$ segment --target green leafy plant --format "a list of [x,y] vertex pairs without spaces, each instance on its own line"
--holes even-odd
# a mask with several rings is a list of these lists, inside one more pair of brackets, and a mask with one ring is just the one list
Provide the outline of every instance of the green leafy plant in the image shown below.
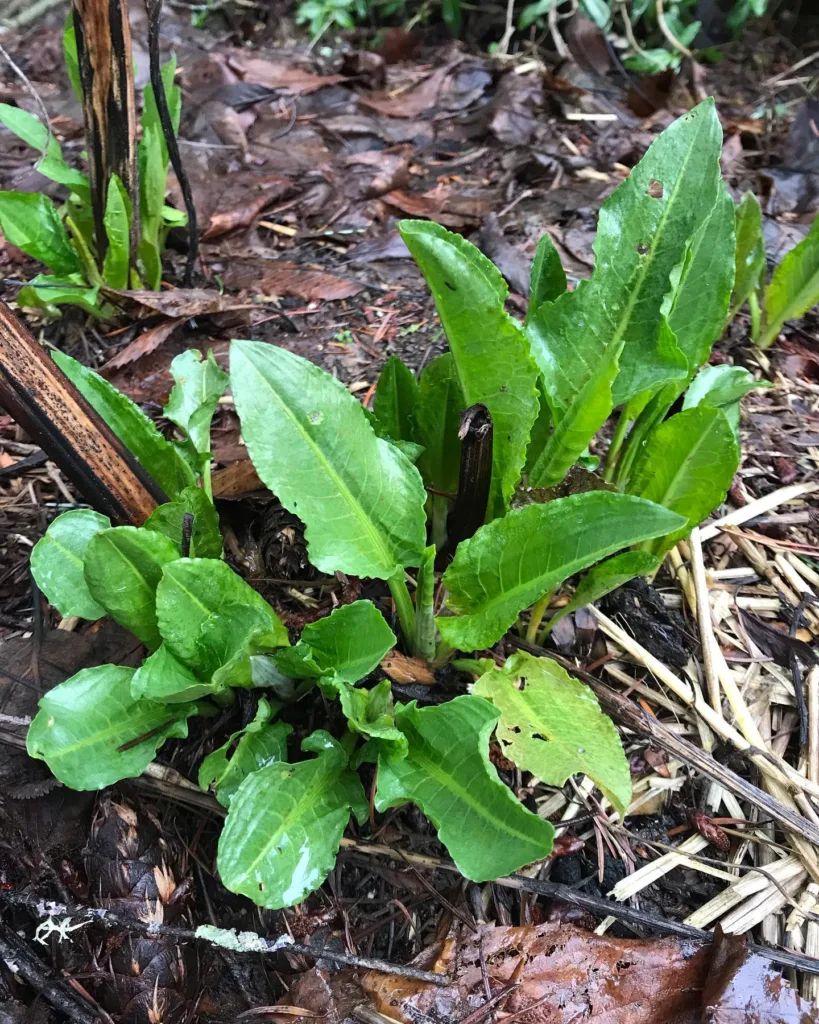
[[[734,210],[718,172],[722,137],[712,101],[707,101],[667,129],[601,210],[593,276],[571,293],[550,240],[543,239],[533,264],[530,308],[523,323],[505,312],[506,287],[497,268],[461,237],[427,222],[403,221],[401,233],[429,283],[450,348],[416,376],[395,357],[386,362],[369,413],[333,375],[289,351],[255,341],[232,342],[230,383],[248,451],[262,480],[303,524],[310,560],[321,571],[380,580],[392,599],[405,651],[441,665],[455,653],[486,651],[513,628],[542,643],[559,615],[543,624],[552,594],[583,572],[563,615],[638,575],[654,573],[664,553],[722,501],[739,461],[736,412],[740,395],[757,384],[742,368],[703,366],[727,316],[734,279]],[[351,812],[364,823],[369,811],[357,770],[363,762],[378,763],[374,805],[380,812],[412,801],[428,816],[463,875],[482,882],[549,855],[553,826],[525,808],[500,779],[488,756],[490,735],[520,768],[557,787],[578,771],[590,776],[621,816],[630,804],[629,770],[615,730],[588,689],[547,658],[518,653],[501,665],[486,657],[456,663],[478,677],[471,691],[436,706],[394,704],[388,680],[361,686],[398,641],[377,604],[361,599],[306,627],[293,647],[274,610],[222,560],[218,524],[209,497],[209,424],[226,378],[211,358],[185,352],[171,365],[176,384],[165,412],[183,436],[166,441],[141,411],[90,370],[58,353],[58,363],[172,499],[139,528],[113,527],[101,515],[80,509],[55,520],[32,554],[32,569],[42,590],[64,615],[111,615],[141,638],[151,653],[136,672],[109,666],[80,673],[48,694],[29,734],[29,753],[44,758],[66,785],[90,789],[142,771],[163,739],[186,734],[188,718],[230,701],[237,687],[263,690],[256,719],[203,761],[199,778],[229,811],[218,849],[223,883],[268,908],[299,902],[327,876]],[[297,744],[281,714],[316,687],[347,725],[335,736],[328,722]],[[617,406],[622,410],[602,474],[592,473],[594,436]]]
[[744,195],[736,210],[735,283],[727,323],[731,322],[747,301],[751,318],[751,338],[762,347],[767,348],[775,341],[786,321],[797,318],[819,303],[819,216],[815,219],[806,237],[789,252],[775,269],[766,287],[766,257],[760,203],[750,191]]
[[[88,176],[66,164],[58,141],[37,117],[20,108],[0,103],[0,123],[41,154],[34,167],[43,175],[69,188],[68,200],[59,208],[44,194],[0,191],[0,226],[7,240],[47,267],[51,273],[38,275],[17,295],[20,305],[38,307],[52,312],[61,304],[75,304],[94,316],[109,316],[114,310],[105,302],[105,289],[148,288],[158,290],[161,280],[161,257],[169,228],[186,224],[186,215],[165,204],[168,155],[151,85],[143,91],[142,137],[138,149],[140,180],[138,272],[129,273],[132,216],[131,202],[120,180],[115,174],[109,183],[104,221],[108,245],[101,264],[94,231]],[[176,62],[174,57],[163,68],[162,75],[174,128],[178,128],[181,106],[181,90],[174,83]],[[67,63],[74,87],[78,90],[76,47],[71,24],[63,37]]]

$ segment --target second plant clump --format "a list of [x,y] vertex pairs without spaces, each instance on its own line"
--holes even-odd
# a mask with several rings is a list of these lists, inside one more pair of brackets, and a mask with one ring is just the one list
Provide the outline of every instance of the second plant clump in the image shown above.
[[[286,508],[303,521],[310,560],[320,571],[386,581],[407,651],[440,665],[456,652],[485,651],[513,627],[542,642],[558,616],[542,624],[551,595],[569,578],[585,571],[562,615],[657,567],[664,553],[722,502],[739,462],[738,401],[756,382],[743,368],[702,367],[728,316],[735,274],[735,211],[720,176],[721,131],[712,101],[706,101],[667,129],[601,209],[592,277],[571,292],[552,242],[544,237],[533,265],[530,306],[524,323],[505,313],[506,285],[495,266],[464,239],[428,222],[403,221],[401,232],[431,287],[450,348],[415,377],[397,357],[387,361],[370,414],[339,381],[311,362],[271,345],[237,340],[231,347],[231,386],[248,450],[260,477]],[[398,641],[377,605],[361,599],[306,627],[294,647],[274,610],[225,561],[210,485],[210,421],[229,379],[210,356],[188,351],[171,364],[176,383],[164,414],[180,429],[181,440],[167,441],[137,407],[100,377],[61,352],[55,360],[171,498],[141,528],[115,527],[92,510],[75,510],[57,518],[32,553],[32,570],[40,587],[62,614],[93,619],[107,613],[141,639],[151,652],[138,670],[109,665],[82,671],[44,696],[27,745],[69,787],[92,790],[141,773],[167,738],[186,736],[190,716],[214,714],[239,687],[260,689],[257,717],[202,762],[198,781],[229,809],[217,858],[224,885],[269,908],[296,904],[324,881],[352,812],[363,825],[371,812],[357,769],[364,761],[377,763],[374,805],[380,812],[412,801],[427,815],[464,876],[479,882],[549,856],[553,826],[524,807],[500,779],[488,756],[491,735],[518,768],[555,787],[577,772],[589,776],[621,817],[631,801],[630,772],[616,732],[590,690],[549,659],[518,652],[501,665],[491,658],[461,661],[477,678],[470,692],[438,705],[393,704],[389,680],[358,687]],[[315,688],[339,704],[348,727],[340,737],[320,729],[302,739],[300,760],[281,710]],[[602,474],[588,448],[596,433],[618,405],[621,413]],[[464,473],[459,450],[476,421],[486,470]]]

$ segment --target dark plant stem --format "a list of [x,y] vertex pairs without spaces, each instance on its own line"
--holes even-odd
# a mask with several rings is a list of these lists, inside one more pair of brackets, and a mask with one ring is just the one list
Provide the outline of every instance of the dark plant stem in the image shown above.
[[462,414],[459,432],[461,443],[461,455],[458,492],[447,519],[447,537],[445,545],[439,552],[437,561],[439,566],[445,566],[452,558],[459,543],[471,537],[485,521],[492,474],[493,442],[493,426],[490,412],[485,405],[479,403],[472,406]]
[[169,157],[180,186],[188,219],[189,246],[183,282],[186,288],[192,285],[194,267],[198,258],[199,250],[199,235],[197,217],[189,180],[182,162],[162,79],[159,47],[162,0],[145,0],[146,9],[148,16],[148,37],[150,77],[159,116]]

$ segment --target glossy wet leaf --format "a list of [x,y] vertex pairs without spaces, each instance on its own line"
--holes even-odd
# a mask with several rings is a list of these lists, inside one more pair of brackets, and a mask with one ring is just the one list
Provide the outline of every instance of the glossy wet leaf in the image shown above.
[[49,137],[48,130],[40,119],[22,108],[0,103],[0,122],[24,142],[38,152],[35,167],[38,172],[52,180],[67,186],[84,200],[90,203],[90,186],[87,176],[66,163],[59,142],[53,134]]
[[631,799],[631,782],[629,766],[615,726],[601,710],[593,692],[587,685],[573,678],[553,660],[519,652],[508,659],[502,668],[494,668],[480,677],[474,685],[473,693],[490,701],[501,714],[495,734],[504,754],[523,770],[530,772],[547,785],[562,786],[571,775],[582,773],[590,777],[623,817]]
[[619,549],[684,528],[686,520],[658,504],[607,491],[592,491],[511,511],[505,518],[483,526],[473,537],[460,545],[442,580],[448,592],[447,607],[454,615],[441,615],[436,620],[442,637],[448,645],[466,652],[492,646],[514,622],[520,611],[534,603],[553,587]]
[[[122,779],[138,777],[154,757],[156,751],[169,737],[187,737],[187,718],[196,711],[194,706],[182,705],[174,708],[148,701],[137,700],[132,697],[130,686],[135,669],[112,665],[103,665],[83,670],[49,691],[39,702],[39,710],[30,727],[27,738],[27,749],[30,756],[46,761],[53,774],[62,782],[73,789],[88,790],[101,789]],[[123,751],[118,748],[146,735],[145,740]]]
[[229,382],[229,377],[218,365],[211,349],[205,359],[198,350],[189,350],[175,357],[171,363],[170,370],[176,382],[164,410],[164,415],[182,429],[187,435],[196,452],[201,455],[210,451],[210,431],[211,421],[219,400]]
[[131,205],[130,200],[120,180],[116,175],[112,175],[109,182],[104,221],[108,244],[103,266],[103,277],[106,284],[113,288],[121,289],[126,288],[128,284],[130,257],[130,233]]
[[737,312],[760,286],[766,266],[766,257],[764,237],[762,229],[762,213],[759,201],[751,191],[745,193],[736,208],[735,282],[732,298],[732,310]]
[[202,488],[192,486],[182,490],[176,501],[158,506],[145,523],[143,528],[161,533],[173,540],[179,549],[182,550],[184,517],[186,513],[193,515],[190,553],[192,557],[220,558],[222,554],[222,543],[218,515],[213,504]]
[[129,630],[152,649],[158,647],[161,641],[157,625],[155,606],[157,586],[163,574],[163,566],[179,558],[179,550],[170,539],[161,534],[129,526],[122,526],[101,531],[92,538],[87,548],[84,561],[84,574],[88,589],[92,596],[116,621]]
[[673,332],[676,342],[688,360],[688,372],[691,376],[707,359],[713,344],[720,336],[728,311],[735,274],[735,221],[734,204],[721,179],[717,187],[716,201],[709,215],[681,251],[682,263],[673,270],[671,276],[672,295],[668,314],[668,325]]
[[202,681],[182,662],[173,655],[166,644],[162,643],[157,650],[150,655],[137,670],[131,682],[131,692],[134,698],[143,698],[161,703],[176,704],[194,700],[225,688]]
[[85,580],[83,566],[86,550],[93,537],[111,526],[109,518],[89,509],[77,509],[63,513],[52,522],[44,535],[33,548],[30,563],[32,574],[38,586],[50,603],[56,607],[64,617],[73,616],[94,620],[105,615],[105,609],[92,597]]
[[65,228],[52,201],[45,194],[0,191],[0,226],[7,241],[46,266],[58,276],[81,271],[80,262],[72,246]]
[[585,382],[594,374],[609,348],[622,346],[620,370],[612,390],[615,407],[632,397],[688,375],[686,355],[661,332],[661,308],[670,286],[670,275],[702,224],[707,220],[723,187],[720,179],[721,127],[710,98],[674,123],[655,140],[639,164],[601,207],[595,244],[595,269],[590,279],[560,296],[552,305],[542,305],[527,326],[533,353],[542,373],[553,412],[567,407]]
[[425,545],[424,487],[419,472],[393,445],[375,435],[360,404],[339,381],[314,364],[281,348],[242,340],[231,345],[231,375],[234,397],[248,451],[260,477],[287,509],[304,521],[311,563],[324,572],[342,571],[351,575],[388,579],[399,567],[420,565]]
[[[395,724],[390,679],[385,679],[369,690],[362,687],[357,687],[338,678],[331,677],[321,680],[319,684],[325,696],[338,698],[350,729],[372,741],[368,749],[391,761],[407,756],[407,739]],[[373,753],[372,760],[377,759]]]
[[52,354],[56,363],[169,497],[173,500],[184,488],[195,484],[194,472],[178,450],[160,434],[153,422],[129,399],[103,378],[63,352],[56,351]]
[[398,356],[393,355],[388,358],[380,374],[373,401],[373,410],[384,430],[393,440],[415,441],[414,410],[418,395],[418,384],[413,373]]
[[348,759],[341,746],[326,733],[317,731],[304,741],[301,748],[318,756],[295,764],[274,763],[248,775],[231,798],[230,809],[218,845],[218,867],[222,882],[230,891],[245,895],[259,905],[271,909],[291,906],[300,902],[323,882],[334,865],[341,838],[352,810],[361,822],[368,816],[367,801],[358,776],[348,768]]
[[396,644],[396,638],[380,611],[369,600],[359,600],[350,604],[340,606],[328,616],[305,626],[297,645],[277,652],[274,659],[280,671],[294,678],[316,678],[322,676],[333,676],[352,684],[363,678],[376,668],[384,656]]
[[526,323],[544,303],[555,301],[567,288],[566,276],[557,250],[549,234],[544,234],[540,239],[531,268],[529,303],[526,316]]
[[[261,650],[288,644],[287,631],[270,605],[246,582],[225,563],[217,559],[182,558],[166,566],[156,594],[156,613],[161,635],[172,652],[182,661],[195,670],[211,672],[226,663],[223,659],[230,651],[230,657],[249,644]],[[241,629],[237,629],[237,611],[243,608],[248,610]],[[232,621],[225,630],[224,615]]]
[[[613,408],[612,386],[619,370],[619,360],[625,339],[609,345],[595,363],[584,364],[584,348],[582,337],[578,337],[575,348],[572,378],[578,387],[565,406],[553,405],[551,411],[552,430],[529,472],[529,485],[535,487],[550,487],[560,482],[586,449],[597,431],[607,419]],[[563,390],[563,397],[569,397],[569,387]],[[550,307],[541,307],[547,317]],[[555,364],[555,374],[562,370]],[[567,352],[560,358],[568,358]]]
[[287,761],[287,739],[293,728],[284,722],[270,722],[273,712],[270,704],[263,696],[259,701],[256,717],[245,728],[233,733],[227,742],[204,758],[199,768],[198,783],[203,790],[212,789],[221,805],[228,808],[234,794],[246,777],[252,773],[273,763]]
[[722,365],[706,366],[698,373],[685,393],[683,411],[701,405],[723,409],[731,424],[736,438],[739,444],[740,399],[752,390],[773,386],[767,381],[757,381],[745,367]]
[[438,835],[463,875],[474,881],[484,881],[508,874],[531,862],[547,857],[552,848],[554,833],[552,825],[526,809],[500,779],[488,756],[489,737],[500,715],[490,703],[477,696],[459,696],[441,705],[419,709],[414,702],[396,709],[396,723],[408,740],[408,755],[395,763],[379,757],[376,798],[376,807],[380,812],[413,801],[437,828]]
[[637,463],[629,488],[631,492],[674,511],[688,520],[687,524],[643,546],[659,556],[707,517],[724,499],[739,464],[739,448],[729,420],[721,409],[701,405],[675,415],[660,425],[650,436]]
[[765,292],[764,302],[765,328],[759,343],[762,347],[767,347],[774,341],[785,322],[803,315],[806,311],[819,302],[819,217],[816,217],[808,234],[799,244],[788,253],[777,267]]
[[520,478],[530,431],[538,412],[537,370],[530,356],[526,339],[518,322],[507,315],[504,309],[508,288],[500,272],[475,246],[439,225],[426,221],[402,221],[399,226],[403,238],[425,277],[432,293],[449,344],[467,408],[481,402],[490,410],[494,427],[493,470],[488,519],[502,515]]
[[41,308],[51,312],[56,312],[56,307],[65,304],[76,305],[95,317],[100,317],[104,314],[99,298],[99,285],[89,286],[80,273],[60,277],[44,274],[38,274],[25,286],[20,289],[17,296],[17,305],[24,307]]

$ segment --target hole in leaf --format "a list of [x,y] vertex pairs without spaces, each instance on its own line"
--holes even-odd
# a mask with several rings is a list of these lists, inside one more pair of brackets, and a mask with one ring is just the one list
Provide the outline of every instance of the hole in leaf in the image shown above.
[[324,413],[320,411],[313,411],[308,414],[309,419],[312,424],[317,425],[321,424],[324,418]]
[[450,290],[455,291],[457,290],[455,285],[454,285],[448,281],[445,280],[445,284]]
[[646,255],[649,250],[648,244],[641,243],[637,245],[636,250],[639,255],[642,256]]
[[664,194],[662,182],[652,178],[649,181],[648,187],[646,191],[646,195],[655,199],[662,199]]

